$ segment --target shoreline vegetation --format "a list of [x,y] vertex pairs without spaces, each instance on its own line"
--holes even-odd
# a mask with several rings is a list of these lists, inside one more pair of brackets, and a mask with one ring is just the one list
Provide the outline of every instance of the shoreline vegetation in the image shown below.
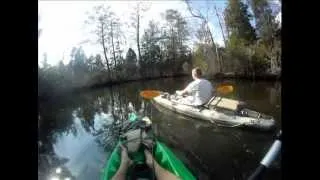
[[[59,89],[62,91],[54,91],[54,93],[49,95],[43,94],[38,94],[39,101],[40,100],[45,100],[51,98],[49,97],[54,97],[70,93],[73,93],[86,91],[98,88],[109,87],[110,87],[127,83],[146,81],[153,80],[157,80],[167,78],[176,78],[187,77],[191,75],[186,73],[184,74],[179,74],[166,76],[166,75],[155,77],[144,77],[136,79],[125,80],[119,81],[113,80],[115,81],[109,81],[100,83],[96,83],[89,86],[85,86],[75,87],[64,89]],[[213,80],[241,80],[262,81],[281,81],[281,75],[279,74],[270,74],[272,73],[267,74],[249,75],[240,74],[234,73],[218,73],[213,76],[205,76],[206,79]]]
[[[59,64],[53,66],[48,64],[46,52],[43,56],[43,60],[38,65],[38,96],[40,100],[51,98],[62,93],[71,92],[131,82],[173,77],[190,76],[191,69],[196,66],[201,68],[208,79],[238,79],[261,80],[281,80],[281,23],[276,20],[276,16],[281,9],[281,5],[277,10],[271,7],[268,0],[251,0],[247,1],[233,0],[227,0],[227,6],[221,10],[217,10],[214,3],[209,5],[206,10],[198,9],[197,4],[191,0],[185,0],[191,18],[184,17],[181,12],[170,8],[161,13],[162,23],[153,20],[149,21],[147,27],[142,29],[140,24],[144,23],[144,13],[149,10],[150,2],[137,2],[132,8],[130,23],[122,22],[107,4],[98,5],[88,12],[88,17],[82,21],[86,28],[92,32],[93,37],[89,41],[98,45],[102,49],[100,54],[87,56],[81,46],[73,48],[70,53],[70,61],[66,64],[61,60]],[[209,14],[218,21],[224,46],[220,46],[213,37],[213,32],[208,23],[213,20],[203,14]],[[128,37],[125,32],[129,28],[135,34]],[[129,40],[134,40],[133,47],[126,48]],[[45,30],[39,29],[39,39]],[[250,6],[252,13],[247,10]],[[254,26],[252,20],[256,21]]]
[[[254,75],[248,75],[233,73],[218,73],[213,76],[207,76],[204,78],[211,80],[227,80],[231,79],[236,80],[238,79],[243,80],[248,80],[257,81],[255,80],[261,81],[259,80],[266,81],[281,81],[281,75],[279,74],[273,74],[269,73]],[[97,88],[107,87],[117,85],[134,82],[138,82],[152,80],[157,80],[167,78],[174,78],[187,77],[191,75],[189,74],[178,74],[176,75],[168,76],[148,77],[144,77],[137,79],[126,80],[120,81],[110,81],[103,83],[99,84],[95,84],[91,86],[87,87],[83,87],[75,88],[74,91],[80,90],[87,90]]]

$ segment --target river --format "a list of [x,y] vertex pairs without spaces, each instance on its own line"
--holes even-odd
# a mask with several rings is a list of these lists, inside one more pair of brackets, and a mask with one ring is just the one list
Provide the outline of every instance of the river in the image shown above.
[[[44,102],[39,102],[39,137],[39,155],[38,174],[39,179],[49,179],[55,177],[57,167],[61,168],[63,176],[73,179],[99,179],[106,162],[116,142],[116,130],[112,129],[111,125],[113,121],[119,121],[126,118],[128,102],[132,102],[136,110],[150,117],[159,139],[165,142],[173,151],[191,170],[199,179],[239,180],[246,179],[257,166],[272,143],[274,135],[281,127],[281,82],[275,82],[235,80],[222,81],[233,84],[235,91],[227,96],[235,99],[245,101],[251,108],[272,116],[276,119],[277,131],[263,132],[236,128],[218,127],[212,124],[178,115],[163,109],[157,109],[149,102],[139,97],[139,91],[147,89],[155,89],[172,92],[185,86],[192,80],[188,77],[183,78],[173,78],[127,83],[111,87],[100,88],[66,95]],[[281,156],[266,173],[266,179],[281,179]],[[215,85],[222,82],[212,81]]]

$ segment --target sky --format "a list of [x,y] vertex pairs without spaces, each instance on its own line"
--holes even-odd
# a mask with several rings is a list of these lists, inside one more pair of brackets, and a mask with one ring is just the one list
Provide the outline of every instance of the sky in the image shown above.
[[[68,63],[70,59],[70,55],[72,47],[78,47],[81,45],[87,56],[94,55],[98,53],[102,53],[102,48],[95,43],[95,36],[91,34],[88,26],[84,23],[87,18],[86,12],[92,12],[93,7],[101,4],[110,5],[111,9],[120,17],[121,21],[128,22],[130,19],[131,8],[135,1],[114,0],[104,1],[61,1],[57,0],[53,1],[47,0],[39,1],[38,11],[39,16],[39,28],[41,29],[41,33],[39,37],[38,54],[38,60],[40,67],[45,53],[47,54],[48,63],[52,65],[57,65],[62,59],[64,64]],[[187,5],[181,0],[176,0],[166,1],[156,0],[154,1],[150,1],[150,8],[143,16],[141,22],[141,35],[150,20],[154,20],[160,24],[162,24],[161,13],[168,9],[176,9],[193,24],[190,26],[193,30],[191,40],[195,41],[194,31],[198,26],[198,20],[194,18],[189,18],[192,16],[187,9]],[[209,11],[209,26],[211,29],[215,42],[222,46],[224,45],[220,27],[212,8]],[[130,46],[136,51],[136,44],[134,40],[135,34],[130,28],[124,28],[127,44],[124,48],[125,53]],[[208,7],[213,7],[205,1],[197,0],[192,1],[192,5],[205,13]],[[226,6],[227,0],[216,0],[215,3],[219,13],[222,13]],[[190,46],[192,46],[191,41]]]
[[[86,26],[84,22],[87,18],[86,12],[92,10],[94,6],[104,3],[110,5],[112,10],[120,17],[122,21],[129,21],[130,11],[130,7],[136,2],[132,1],[64,1],[44,1],[39,1],[39,28],[42,30],[39,38],[38,55],[38,61],[41,65],[45,52],[47,55],[48,63],[55,66],[59,61],[63,60],[64,64],[68,63],[70,59],[70,54],[72,47],[77,47],[82,46],[87,56],[94,55],[101,52],[101,47],[94,42],[95,37],[90,33],[90,29]],[[151,1],[150,9],[145,13],[141,23],[142,31],[147,25],[150,20],[161,21],[161,13],[168,9],[176,9],[181,13],[183,17],[190,17],[186,4],[182,1],[161,1]],[[134,33],[131,31],[125,33],[127,37],[127,47],[125,47],[125,51],[130,47],[136,50],[136,45],[134,39]],[[219,44],[223,44],[222,37],[219,33],[214,31],[214,37]],[[210,22],[210,27],[218,26],[218,24],[214,22]],[[84,43],[80,43],[89,40],[90,38],[90,42]],[[202,1],[196,1],[201,5]],[[220,1],[217,5],[221,4]],[[195,18],[190,18],[191,20]]]

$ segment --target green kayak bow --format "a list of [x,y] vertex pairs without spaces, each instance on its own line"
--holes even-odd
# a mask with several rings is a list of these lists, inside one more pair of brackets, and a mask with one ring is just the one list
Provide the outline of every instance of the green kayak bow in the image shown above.
[[[154,158],[160,166],[177,176],[181,179],[186,180],[194,180],[196,179],[190,171],[178,157],[163,143],[156,139],[154,141],[154,145],[152,149],[152,153]],[[129,154],[129,156],[134,162],[132,166],[130,166],[127,175],[127,179],[132,179],[137,175],[140,177],[147,179],[151,179],[155,176],[152,170],[147,168],[140,168],[143,167],[147,167],[145,164],[144,150],[145,146],[141,145],[136,152]],[[102,180],[110,180],[115,174],[120,166],[121,160],[121,154],[120,143],[125,144],[127,140],[121,139],[118,143],[111,154],[103,171]],[[138,123],[145,122],[145,118],[142,120],[138,118],[139,117],[132,112],[128,119],[132,123]],[[152,131],[148,131],[147,136],[149,136]]]

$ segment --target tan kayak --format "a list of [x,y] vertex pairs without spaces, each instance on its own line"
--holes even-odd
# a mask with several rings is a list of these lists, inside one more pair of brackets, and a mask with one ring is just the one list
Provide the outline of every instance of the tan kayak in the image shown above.
[[215,97],[209,102],[211,103],[204,106],[197,107],[181,104],[180,104],[175,96],[161,91],[161,95],[153,98],[152,102],[168,109],[174,112],[190,117],[194,118],[208,121],[214,123],[218,125],[232,127],[248,127],[257,128],[263,130],[269,130],[275,128],[275,121],[273,117],[248,109],[243,107],[243,103],[239,101],[231,99],[219,97]]

